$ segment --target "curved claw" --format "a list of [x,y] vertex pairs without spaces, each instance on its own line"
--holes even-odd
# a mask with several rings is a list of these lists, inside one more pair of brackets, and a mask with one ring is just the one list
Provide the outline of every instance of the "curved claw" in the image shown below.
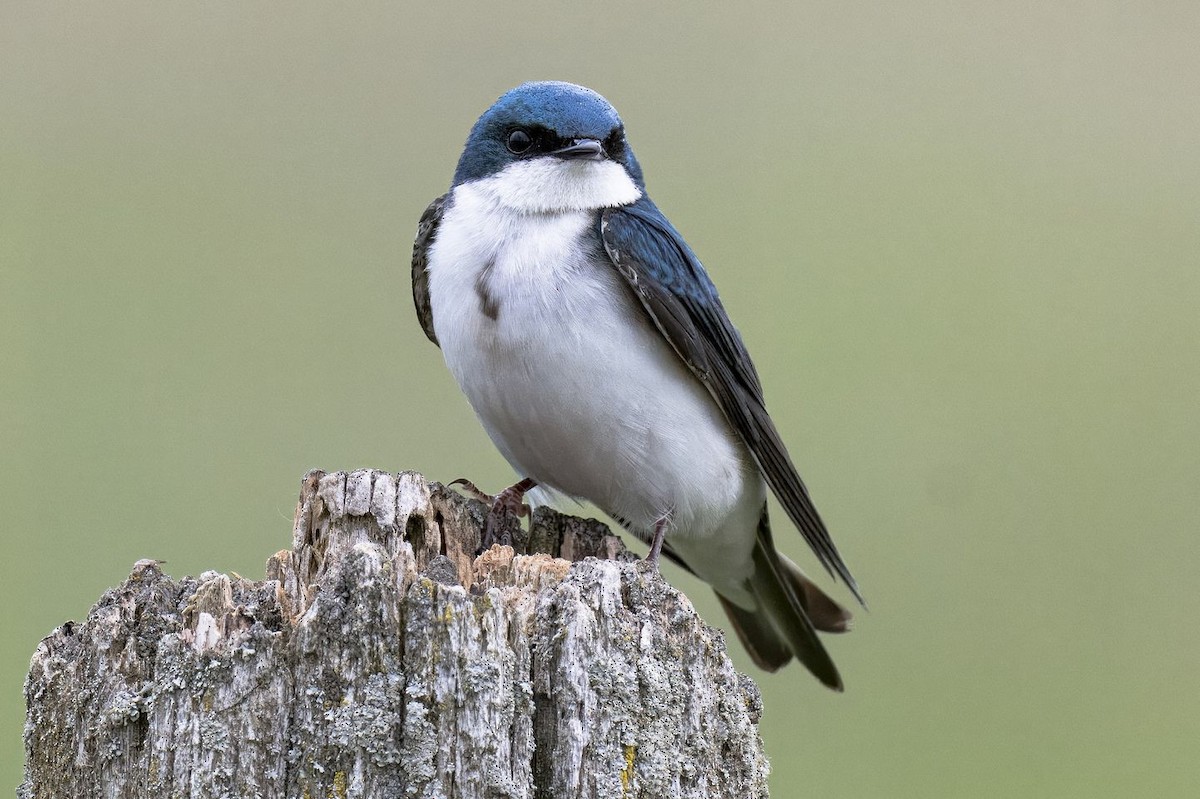
[[477,487],[473,482],[466,478],[459,478],[452,481],[447,485],[450,487],[460,486],[463,493],[474,499],[480,501],[489,506],[493,504],[494,500],[492,496],[487,494]]

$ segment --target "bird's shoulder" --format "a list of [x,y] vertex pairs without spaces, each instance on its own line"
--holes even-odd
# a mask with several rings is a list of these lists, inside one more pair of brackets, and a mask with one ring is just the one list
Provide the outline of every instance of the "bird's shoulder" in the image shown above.
[[725,311],[716,288],[699,259],[680,233],[647,196],[633,204],[603,211],[600,220],[600,237],[610,259],[632,288],[658,328],[694,372],[706,382],[714,378],[713,370],[718,365],[755,398],[761,399],[762,391],[757,373],[740,335]]
[[433,344],[439,344],[434,329],[432,309],[429,290],[429,251],[434,242],[447,205],[451,196],[451,191],[432,201],[421,216],[414,241],[411,265],[412,288],[414,303],[418,319],[425,334]]

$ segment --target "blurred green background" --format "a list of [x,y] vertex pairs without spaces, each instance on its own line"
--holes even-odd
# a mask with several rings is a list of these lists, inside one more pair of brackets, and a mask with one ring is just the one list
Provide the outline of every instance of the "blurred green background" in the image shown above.
[[[65,619],[77,619],[142,556],[162,558],[176,577],[212,568],[261,577],[265,557],[290,543],[290,518],[303,471],[368,466],[502,486],[511,478],[413,318],[408,283],[410,240],[425,204],[445,190],[470,124],[504,90],[526,79],[563,78],[597,88],[620,109],[654,197],[703,258],[756,358],[776,420],[872,606],[851,634],[830,642],[849,689],[834,696],[797,668],[764,676],[732,642],[733,658],[762,685],[774,796],[1188,796],[1200,785],[1200,637],[1196,535],[1200,520],[1200,12],[1195,3],[862,3],[476,6],[441,4],[4,4],[0,13],[0,441],[5,496],[0,585],[0,792],[20,782],[23,674],[38,640]],[[669,571],[712,623],[724,623],[706,588]],[[777,539],[800,563],[814,563],[777,511]]]

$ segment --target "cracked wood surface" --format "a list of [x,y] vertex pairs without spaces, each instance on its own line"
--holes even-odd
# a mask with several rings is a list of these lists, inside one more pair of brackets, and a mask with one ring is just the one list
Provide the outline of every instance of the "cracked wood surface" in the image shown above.
[[411,473],[361,472],[305,475],[295,518],[293,547],[270,558],[263,582],[213,573],[173,580],[153,561],[139,561],[124,584],[105,593],[82,624],[67,622],[42,641],[33,656],[26,684],[26,776],[20,798],[318,797],[766,797],[767,764],[756,727],[762,707],[757,688],[730,665],[721,635],[699,619],[688,600],[629,553],[604,525],[538,508],[526,532],[509,519],[513,547],[497,546],[476,558],[484,506]]

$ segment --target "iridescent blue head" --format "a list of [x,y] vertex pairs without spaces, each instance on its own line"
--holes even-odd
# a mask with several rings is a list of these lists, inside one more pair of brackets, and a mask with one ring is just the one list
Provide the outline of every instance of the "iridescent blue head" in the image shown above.
[[579,182],[614,181],[613,167],[619,167],[624,178],[638,190],[631,198],[620,200],[624,195],[609,184],[605,205],[618,205],[634,201],[644,187],[641,170],[625,138],[624,126],[614,107],[597,92],[565,81],[527,82],[505,93],[482,115],[472,128],[454,176],[454,186],[489,179],[536,181],[549,184],[540,187],[562,195],[564,181]]

